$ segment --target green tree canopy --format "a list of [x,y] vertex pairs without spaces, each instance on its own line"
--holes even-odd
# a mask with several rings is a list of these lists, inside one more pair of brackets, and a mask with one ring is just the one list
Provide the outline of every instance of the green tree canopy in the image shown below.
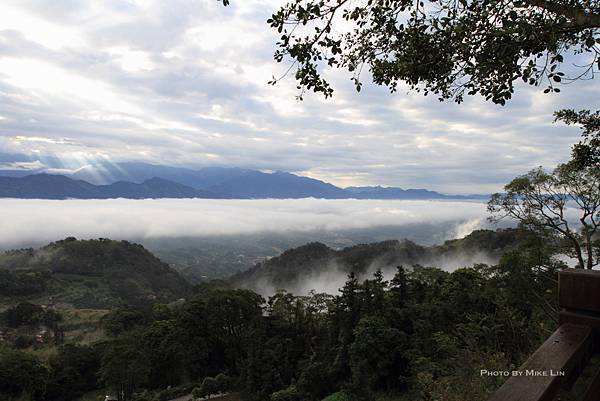
[[217,380],[215,378],[211,377],[206,377],[202,382],[201,386],[200,387],[200,392],[201,396],[205,397],[209,399],[210,399],[211,395],[215,394],[219,392],[219,384]]
[[150,370],[146,356],[138,346],[137,335],[132,334],[128,337],[124,337],[117,340],[108,347],[101,358],[101,364],[98,377],[99,375],[100,380],[117,394],[119,401],[128,401],[132,399],[134,391],[147,383]]
[[49,360],[50,375],[46,395],[47,399],[58,401],[67,401],[75,399],[87,391],[95,389],[97,385],[97,380],[96,376],[99,368],[99,357],[92,347],[68,344],[58,348],[57,353],[51,356]]
[[278,391],[271,394],[270,399],[272,401],[301,401],[301,396],[295,385],[291,385],[284,389]]
[[217,385],[218,391],[224,393],[230,390],[232,384],[231,379],[228,375],[226,375],[223,373],[219,373],[215,378]]
[[354,330],[354,341],[350,348],[350,357],[353,382],[363,390],[372,389],[378,384],[388,388],[391,387],[391,382],[407,372],[394,369],[396,367],[395,360],[401,357],[402,347],[408,347],[408,342],[405,334],[387,324],[381,317],[367,317],[361,319]]
[[36,399],[44,393],[46,384],[48,379],[48,371],[35,357],[25,352],[14,350],[0,346],[0,400],[11,400],[13,396],[17,399],[27,399],[31,398]]
[[505,193],[494,194],[488,204],[488,210],[493,213],[492,219],[507,217],[513,218],[523,225],[537,232],[567,243],[568,247],[565,253],[577,259],[577,267],[591,269],[599,263],[599,245],[597,235],[600,224],[600,172],[597,168],[575,169],[569,164],[562,164],[549,173],[540,167],[514,179],[505,188]]
[[540,167],[514,179],[505,186],[505,192],[494,194],[488,204],[488,209],[492,214],[492,221],[507,217],[514,219],[523,225],[547,237],[567,244],[567,254],[577,259],[577,267],[591,269],[600,263],[600,242],[597,237],[600,226],[600,170],[598,166],[600,151],[598,145],[600,129],[600,111],[593,113],[586,110],[578,112],[571,110],[562,110],[555,114],[556,118],[569,124],[579,124],[583,131],[583,140],[573,148],[571,161],[560,165],[550,172]]
[[577,111],[570,109],[566,109],[555,112],[555,121],[561,121],[569,125],[578,125],[582,130],[582,139],[578,144],[574,145],[572,155],[572,163],[576,168],[597,167],[600,165],[600,109],[593,112],[589,110],[583,110]]

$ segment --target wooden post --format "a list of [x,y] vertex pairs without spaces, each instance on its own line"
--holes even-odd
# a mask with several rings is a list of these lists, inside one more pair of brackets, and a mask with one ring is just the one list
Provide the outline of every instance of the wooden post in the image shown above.
[[[600,330],[600,272],[577,269],[567,269],[559,273],[559,327],[556,331],[517,371],[522,373],[510,377],[490,399],[490,401],[548,401],[553,399],[565,383],[572,383],[579,374],[597,347]],[[585,393],[583,400],[600,400],[600,373],[592,382]],[[565,372],[566,376],[548,376],[534,377],[527,375],[527,371]]]
[[559,305],[561,309],[559,316],[559,324],[570,323],[584,325],[592,328],[597,333],[600,329],[600,271],[596,271],[577,269],[562,270],[559,274]]

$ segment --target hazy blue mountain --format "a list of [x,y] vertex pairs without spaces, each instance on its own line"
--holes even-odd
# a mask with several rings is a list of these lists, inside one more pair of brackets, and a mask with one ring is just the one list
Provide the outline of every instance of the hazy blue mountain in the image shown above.
[[[3,176],[4,172],[0,172],[0,197],[54,199],[64,199],[68,198],[89,199],[127,198],[133,199],[156,198],[211,198],[260,199],[269,198],[284,199],[309,197],[331,199],[346,199],[350,198],[367,199],[482,199],[483,195],[464,196],[456,195],[446,195],[423,189],[411,189],[372,187],[353,187],[342,189],[326,182],[282,172],[268,173],[252,170],[211,168],[195,171],[199,173],[206,170],[204,188],[196,188],[168,179],[156,177],[145,179],[140,183],[122,180],[105,185],[96,185],[80,179],[74,179],[70,176],[42,173],[23,176]],[[200,182],[200,175],[195,182]],[[219,182],[213,185],[205,184]]]
[[[108,161],[96,160],[85,165],[68,166],[59,159],[51,156],[32,156],[17,154],[0,153],[0,176],[22,177],[28,175],[43,173],[67,175],[71,178],[85,181],[97,185],[106,185],[121,181],[140,183],[154,177],[158,177],[195,188],[204,188],[227,179],[239,169],[218,169],[217,177],[213,179],[210,169],[203,171],[163,165],[158,165],[140,162],[133,162],[113,163]],[[230,174],[220,178],[223,173],[219,170],[231,170]]]
[[104,170],[94,167],[80,169],[74,176],[85,181],[97,183],[113,182],[105,178],[110,176],[112,180],[116,179],[136,182],[140,182],[153,177],[159,177],[198,189],[207,190],[213,193],[226,194],[231,197],[240,198],[303,198],[307,197],[328,198],[347,198],[348,194],[340,188],[325,182],[284,172],[267,173],[255,170],[223,167],[209,167],[196,170],[191,169],[134,162],[127,162],[114,165],[103,166]]
[[411,199],[415,200],[420,199],[487,199],[489,195],[448,195],[425,189],[405,189],[394,187],[368,186],[362,187],[348,187],[344,189],[348,192],[351,193],[353,198],[362,199]]
[[127,198],[133,199],[156,198],[220,198],[220,195],[192,188],[181,184],[155,177],[139,184],[125,181],[121,181],[108,185],[96,185],[80,180],[76,180],[60,175],[55,175],[42,173],[23,177],[0,177],[0,197],[48,199],[65,199],[69,198],[88,199]]
[[96,198],[100,195],[98,187],[84,181],[74,180],[64,176],[58,175],[54,175],[42,173],[21,177],[0,177],[0,197],[21,198],[57,199],[74,198]]
[[[266,198],[303,198],[310,197],[332,199],[485,199],[488,195],[447,195],[425,189],[408,189],[374,186],[340,188],[326,182],[285,172],[269,173],[255,170],[232,167],[208,167],[197,169],[152,164],[141,162],[128,162],[114,163],[107,161],[94,161],[84,166],[68,166],[60,159],[50,156],[34,156],[0,153],[0,176],[29,178],[19,181],[0,180],[0,196],[39,197],[62,199],[67,197],[80,198],[101,198],[120,197],[135,198],[184,197],[261,199]],[[55,175],[49,179],[48,174]]]
[[364,187],[348,187],[344,189],[353,194],[355,198],[364,199],[446,199],[452,196],[444,195],[437,192],[424,189],[405,189],[393,187],[369,186]]
[[207,167],[196,170],[184,168],[136,162],[127,162],[112,165],[92,166],[78,170],[73,176],[79,179],[94,183],[110,183],[117,179],[134,182],[141,182],[153,177],[158,177],[192,187],[229,197],[238,198],[304,198],[308,197],[327,198],[349,198],[348,193],[342,189],[325,182],[284,172],[267,173],[255,170],[230,167]]
[[325,182],[284,172],[266,173],[250,170],[244,170],[238,176],[221,183],[208,188],[209,191],[217,193],[226,193],[235,197],[250,198],[305,198],[309,197],[334,199],[349,198],[348,193],[342,189]]
[[195,170],[193,169],[137,162],[123,162],[125,163],[96,165],[86,167],[79,170],[73,174],[74,177],[80,179],[96,184],[109,184],[119,180],[135,182],[142,182],[154,177],[158,177],[185,185],[197,189],[205,189],[209,187],[239,176],[250,170],[246,170],[238,168],[211,167]]
[[154,177],[137,184],[125,181],[121,181],[108,185],[102,186],[98,186],[103,193],[108,197],[119,197],[139,199],[148,198],[210,198],[219,197],[215,194],[195,189],[175,182],[160,178]]
[[1,170],[0,172],[0,176],[5,177],[22,177],[35,174],[39,174],[45,172],[42,170],[30,170],[16,169],[14,170]]

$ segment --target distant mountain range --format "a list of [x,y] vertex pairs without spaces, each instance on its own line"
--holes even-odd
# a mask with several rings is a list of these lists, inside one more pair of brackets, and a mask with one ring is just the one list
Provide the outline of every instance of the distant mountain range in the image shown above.
[[[134,162],[107,164],[83,167],[67,173],[65,168],[48,168],[29,163],[28,168],[8,168],[6,163],[0,171],[0,197],[20,198],[59,199],[73,198],[86,199],[128,198],[133,199],[158,198],[263,199],[267,198],[282,199],[294,198],[357,199],[485,199],[486,195],[447,195],[424,189],[407,189],[387,187],[351,187],[343,189],[326,182],[285,172],[274,172],[270,173],[248,169],[215,167],[203,168],[199,170]],[[21,167],[24,163],[12,163]]]
[[367,186],[365,187],[349,187],[345,188],[345,191],[352,194],[352,197],[360,199],[488,199],[489,195],[474,194],[468,195],[448,195],[425,189],[405,189],[394,187]]
[[69,198],[82,199],[99,199],[122,198],[135,199],[158,198],[219,198],[218,195],[159,178],[152,178],[139,184],[130,182],[120,181],[107,185],[96,185],[80,180],[76,180],[60,175],[54,175],[42,173],[23,177],[0,177],[0,197],[9,198],[34,199],[65,199]]

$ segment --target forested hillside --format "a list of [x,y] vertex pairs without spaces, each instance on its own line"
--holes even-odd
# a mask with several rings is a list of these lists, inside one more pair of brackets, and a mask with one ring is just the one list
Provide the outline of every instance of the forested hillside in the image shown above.
[[[391,282],[385,281],[380,273],[361,283],[351,274],[338,295],[316,294],[300,297],[281,292],[266,300],[251,291],[207,289],[186,302],[152,309],[117,309],[103,319],[109,338],[93,345],[60,346],[48,366],[19,351],[1,348],[3,364],[18,360],[20,369],[0,365],[0,371],[11,372],[3,379],[18,384],[8,388],[7,381],[0,385],[10,389],[9,397],[27,391],[37,399],[61,400],[64,394],[76,395],[100,387],[123,389],[123,399],[152,400],[164,393],[156,392],[169,386],[180,386],[185,392],[197,385],[199,392],[210,392],[210,377],[225,375],[232,379],[224,390],[234,388],[243,392],[249,400],[321,400],[330,395],[332,400],[372,400],[385,395],[397,400],[458,399],[466,393],[474,400],[484,399],[498,384],[498,379],[478,376],[479,368],[503,368],[519,362],[555,327],[550,315],[532,294],[542,296],[551,305],[556,298],[552,281],[556,270],[541,271],[528,264],[528,254],[514,251],[506,256],[498,267],[477,266],[448,273],[436,268],[398,269]],[[84,363],[77,362],[77,354],[86,359]],[[40,372],[34,377],[30,375],[31,368]],[[91,378],[82,383],[81,377]]]
[[[518,364],[555,328],[556,272],[564,266],[549,259],[537,238],[512,230],[495,232],[481,231],[435,248],[424,248],[392,241],[351,247],[338,252],[318,243],[290,250],[266,265],[282,267],[282,274],[304,274],[305,262],[326,260],[336,255],[357,272],[348,274],[339,291],[298,296],[281,290],[266,298],[250,290],[231,288],[231,282],[212,282],[196,287],[194,292],[171,270],[138,245],[108,240],[82,241],[66,239],[37,250],[13,251],[2,256],[3,273],[13,281],[1,290],[12,295],[0,319],[0,387],[4,400],[74,400],[83,394],[114,393],[124,401],[165,400],[193,392],[197,396],[233,391],[249,401],[394,400],[467,400],[482,400],[499,385],[499,378],[479,376],[479,369],[501,369]],[[448,272],[436,267],[397,266],[387,280],[381,271],[365,269],[374,260],[386,260],[389,250],[415,258],[427,249],[442,253],[452,251],[473,252],[479,248],[504,254],[496,266],[477,265]],[[72,309],[88,300],[104,300],[105,310]],[[85,288],[70,305],[68,295],[57,290],[69,287],[75,292]],[[30,295],[36,294],[39,301],[55,297],[62,305],[39,305]],[[171,302],[186,294],[187,299]]]
[[140,305],[156,302],[171,302],[189,294],[192,286],[175,271],[139,245],[123,241],[115,241],[104,239],[80,241],[73,238],[68,238],[37,249],[27,249],[11,251],[0,254],[0,277],[2,281],[0,288],[0,304],[13,303],[17,300],[27,300],[42,304],[57,304],[62,307],[95,308],[115,307],[121,305]]
[[310,243],[284,252],[279,256],[267,260],[256,265],[251,269],[233,276],[230,281],[233,286],[249,288],[267,294],[278,289],[306,292],[311,289],[322,290],[328,286],[328,282],[338,286],[342,284],[347,274],[353,272],[361,279],[374,273],[377,269],[381,269],[386,276],[393,275],[396,266],[401,265],[411,266],[416,264],[426,266],[434,266],[447,270],[451,270],[479,263],[496,264],[503,253],[514,248],[527,239],[528,235],[521,230],[511,229],[494,231],[488,230],[476,230],[464,238],[447,241],[441,245],[433,246],[422,246],[408,240],[392,240],[375,243],[357,245],[338,250],[334,250],[321,243]]

